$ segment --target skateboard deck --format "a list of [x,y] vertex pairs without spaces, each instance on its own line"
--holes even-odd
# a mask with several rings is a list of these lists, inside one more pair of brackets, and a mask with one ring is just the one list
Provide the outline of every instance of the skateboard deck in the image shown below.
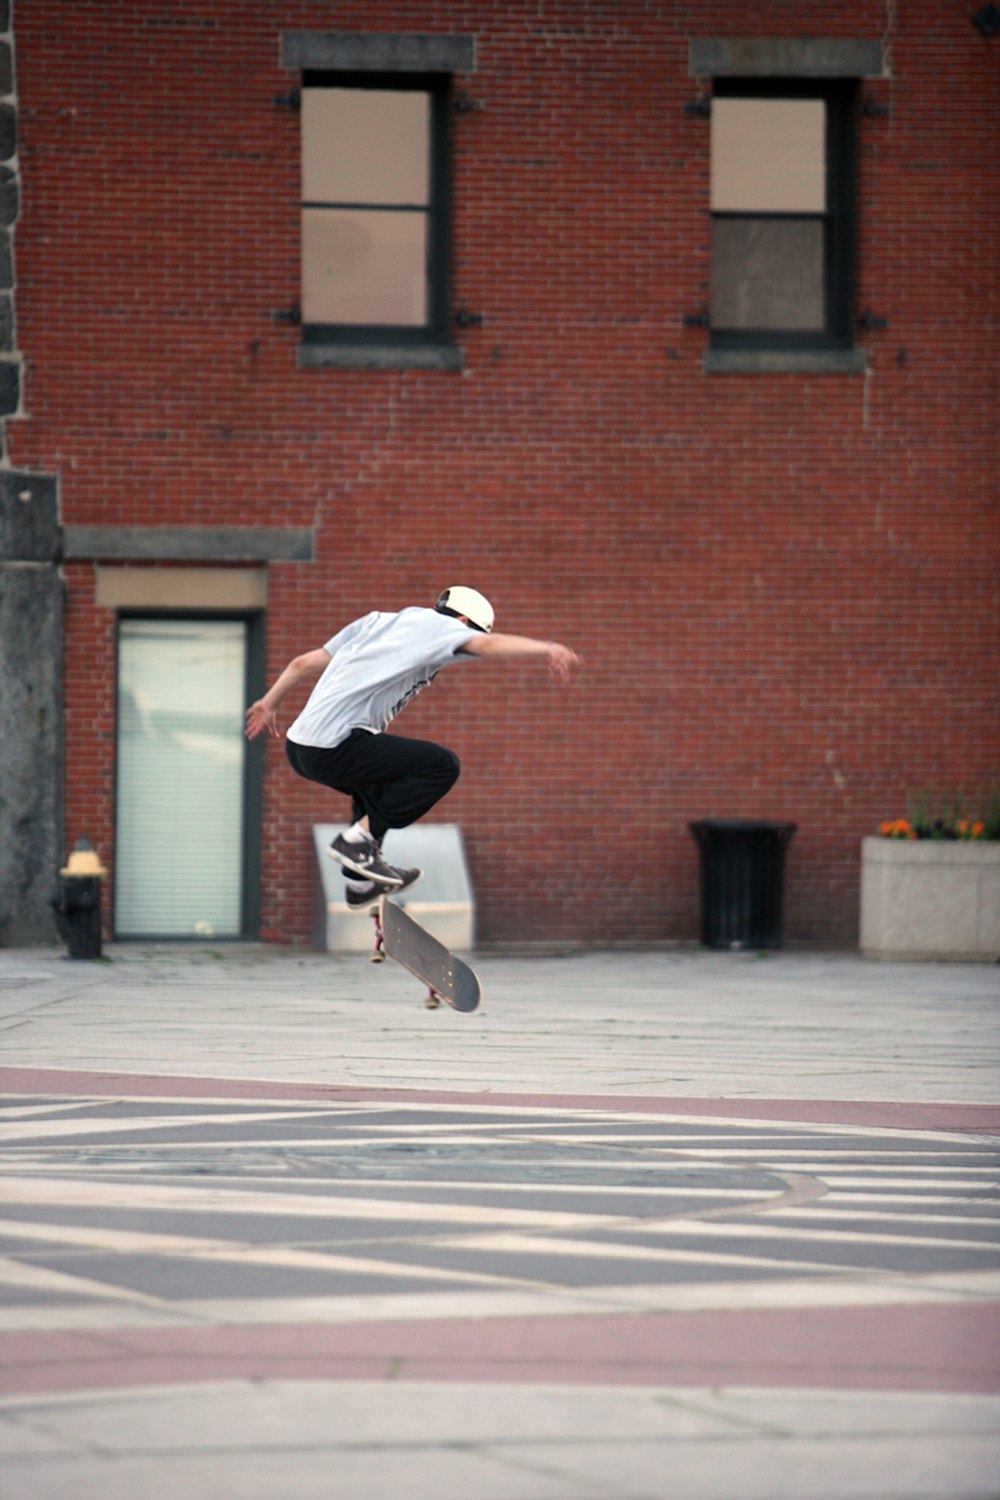
[[480,1003],[481,988],[478,976],[464,961],[456,957],[436,938],[389,898],[383,897],[375,909],[377,953],[380,939],[385,953],[427,985],[430,992],[429,1006],[442,998],[455,1009],[466,1013],[474,1011]]

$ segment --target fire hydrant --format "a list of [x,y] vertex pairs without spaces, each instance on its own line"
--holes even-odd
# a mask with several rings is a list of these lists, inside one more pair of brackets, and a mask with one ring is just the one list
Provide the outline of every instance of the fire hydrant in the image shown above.
[[101,958],[101,879],[109,873],[101,864],[99,856],[87,838],[79,838],[69,858],[68,863],[60,872],[59,891],[53,903],[60,932],[67,944],[69,959],[91,960]]

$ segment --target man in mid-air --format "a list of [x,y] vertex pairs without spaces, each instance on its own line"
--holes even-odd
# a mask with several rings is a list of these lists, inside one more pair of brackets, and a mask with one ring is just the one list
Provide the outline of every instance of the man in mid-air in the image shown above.
[[433,608],[412,606],[395,613],[374,611],[352,622],[320,647],[293,658],[263,697],[247,709],[246,737],[252,741],[264,731],[280,737],[276,711],[287,694],[304,682],[319,676],[304,708],[287,730],[285,741],[289,762],[299,775],[352,797],[352,826],[334,839],[327,852],[345,868],[348,907],[362,910],[387,892],[400,891],[416,883],[423,871],[393,868],[382,856],[381,844],[387,829],[406,827],[425,815],[453,786],[461,771],[457,755],[442,746],[385,732],[396,714],[447,665],[482,657],[544,660],[554,677],[565,682],[581,661],[574,651],[559,643],[493,632],[494,611],[488,600],[474,589],[458,585],[442,591]]

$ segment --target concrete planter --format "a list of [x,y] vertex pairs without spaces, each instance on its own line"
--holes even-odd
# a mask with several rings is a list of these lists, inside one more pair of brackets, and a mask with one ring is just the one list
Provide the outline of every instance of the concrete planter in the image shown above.
[[870,837],[863,839],[861,893],[861,950],[865,957],[890,960],[941,960],[995,962],[1000,960],[1000,842],[914,841]]

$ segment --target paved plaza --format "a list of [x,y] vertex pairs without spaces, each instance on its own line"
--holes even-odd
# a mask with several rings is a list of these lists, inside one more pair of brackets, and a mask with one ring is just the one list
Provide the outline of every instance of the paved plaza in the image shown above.
[[653,1500],[995,1500],[1000,1493],[1000,1023],[1000,970],[991,966],[877,965],[847,954],[712,954],[695,949],[475,957],[487,998],[474,1016],[425,1009],[420,986],[396,966],[293,949],[116,945],[97,963],[71,963],[58,950],[1,951],[0,1282],[0,1500],[134,1500],[160,1492],[204,1500]]

